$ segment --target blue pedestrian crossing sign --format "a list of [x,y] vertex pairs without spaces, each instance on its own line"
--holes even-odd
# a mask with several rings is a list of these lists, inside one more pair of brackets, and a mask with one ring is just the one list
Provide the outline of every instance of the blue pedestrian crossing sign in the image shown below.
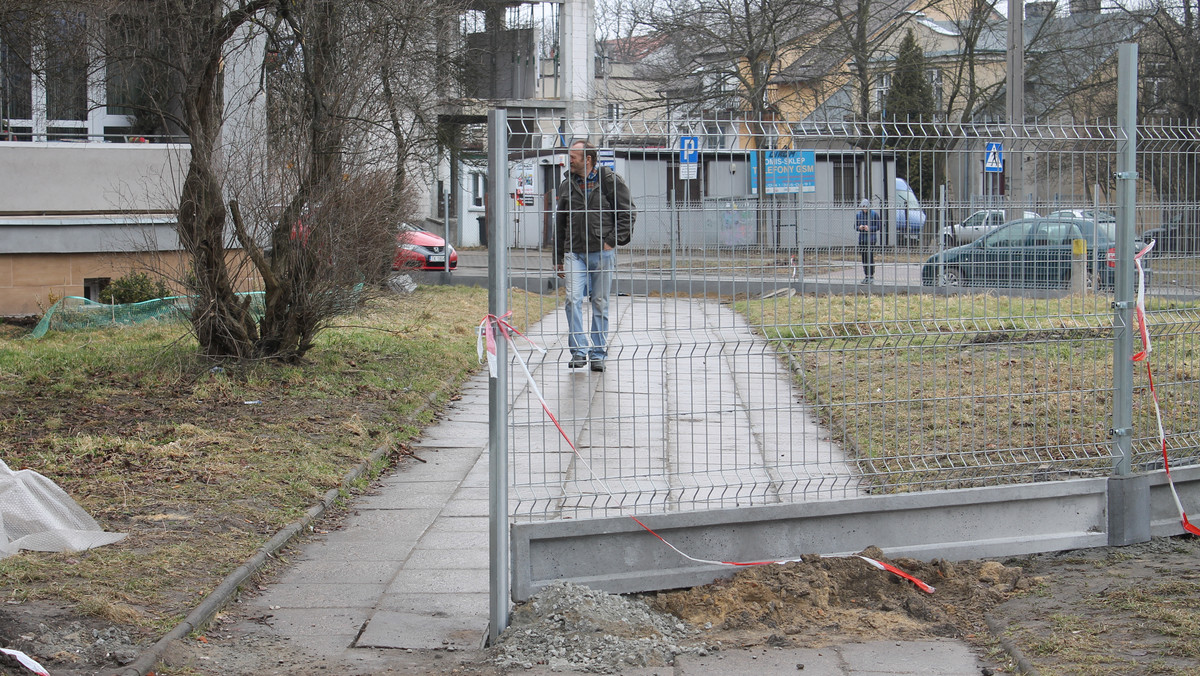
[[1003,172],[1002,144],[998,142],[989,142],[986,146],[985,162],[984,164],[985,172]]

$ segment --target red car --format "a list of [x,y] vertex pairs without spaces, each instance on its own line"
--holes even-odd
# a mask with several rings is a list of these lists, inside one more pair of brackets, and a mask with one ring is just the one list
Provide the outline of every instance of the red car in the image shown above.
[[448,245],[442,237],[403,222],[397,237],[397,247],[392,270],[416,270],[443,271],[447,269],[446,256],[449,256],[449,270],[457,268],[458,255],[452,246]]

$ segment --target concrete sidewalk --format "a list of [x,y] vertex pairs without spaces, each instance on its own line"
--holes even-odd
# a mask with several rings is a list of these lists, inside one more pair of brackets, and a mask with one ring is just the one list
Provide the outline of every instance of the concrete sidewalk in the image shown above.
[[[295,650],[316,659],[359,665],[381,673],[392,668],[411,669],[414,651],[478,651],[488,631],[488,380],[485,372],[472,378],[438,423],[428,428],[412,448],[418,459],[378,481],[378,489],[355,499],[340,528],[303,544],[285,572],[259,596],[242,600],[243,615],[265,619],[238,623],[233,632],[282,639]],[[670,674],[793,673],[841,675],[894,674],[980,674],[981,665],[965,642],[940,641],[853,643],[815,650],[763,648],[681,657],[673,667],[622,671],[628,674]],[[570,387],[550,390],[566,393],[582,385],[603,393],[605,378],[615,378],[613,373],[566,372],[562,346],[551,344],[546,357],[533,368],[555,370],[540,377],[569,380]],[[695,378],[734,378],[728,371],[699,368]],[[614,333],[626,341],[632,340],[632,329],[616,326]],[[855,490],[845,474],[838,471],[841,490]],[[550,674],[549,667],[536,667],[523,673]],[[706,322],[703,307],[690,315]],[[557,312],[543,321],[559,322]],[[728,392],[739,391],[736,383],[728,384]],[[541,332],[552,336],[553,326]],[[664,321],[682,321],[675,315]]]

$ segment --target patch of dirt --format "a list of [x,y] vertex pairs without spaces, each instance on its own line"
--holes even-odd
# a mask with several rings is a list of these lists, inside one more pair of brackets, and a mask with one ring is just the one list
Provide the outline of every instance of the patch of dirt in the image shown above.
[[[11,602],[0,609],[0,646],[22,652],[31,657],[54,676],[90,676],[106,669],[113,669],[132,662],[143,648],[152,642],[148,636],[141,636],[126,627],[117,626],[95,617],[80,614],[72,609],[59,607],[43,601],[31,601],[17,604]],[[0,674],[29,676],[32,672],[19,664],[15,659],[0,655]]]
[[928,562],[907,558],[887,559],[878,548],[868,548],[861,555],[891,564],[936,589],[932,594],[920,590],[913,582],[877,568],[857,557],[804,556],[801,561],[778,565],[748,567],[730,579],[687,590],[665,592],[647,597],[652,606],[676,615],[728,643],[751,646],[768,641],[773,645],[815,647],[848,640],[915,639],[934,637],[968,638],[986,634],[985,613],[1016,593],[1032,588],[1041,581],[1027,576],[1020,567],[1009,567],[993,561],[950,562],[938,559]]
[[1125,676],[1131,674],[1161,674],[1182,676],[1195,674],[1200,663],[1200,575],[1195,571],[1200,557],[1200,539],[1183,535],[1125,547],[1110,547],[1035,555],[1014,561],[1028,574],[1044,580],[1028,594],[1018,595],[993,609],[990,614],[994,629],[1039,672],[1046,675]]
[[[1199,660],[1192,632],[1200,621],[1200,574],[1194,573],[1200,538],[1161,538],[1139,545],[1081,550],[992,561],[889,559],[873,548],[862,554],[892,564],[936,588],[932,595],[919,590],[913,583],[853,557],[824,558],[810,555],[795,563],[743,568],[733,578],[694,588],[633,596],[666,617],[677,616],[688,623],[690,637],[674,641],[703,650],[728,650],[755,646],[808,647],[879,639],[910,640],[949,636],[970,642],[991,674],[1019,674],[1014,660],[1000,648],[1002,640],[1042,674],[1191,674]],[[501,674],[523,672],[519,659],[497,664],[494,651],[358,651],[354,662],[304,652],[305,648],[268,635],[223,633],[222,626],[240,620],[235,604],[201,641],[182,641],[169,651],[163,675],[255,673],[263,675],[356,674]],[[122,628],[47,605],[27,603],[0,608],[0,645],[26,651],[57,676],[85,676],[109,671],[153,643],[154,637],[124,635]],[[529,610],[514,614],[514,624],[560,626],[564,635],[575,625]],[[1182,628],[1154,616],[1177,609]],[[0,662],[0,675],[30,673]],[[545,612],[570,617],[561,606],[547,605]],[[1132,603],[1132,594],[1150,595],[1144,604]],[[999,639],[986,627],[989,617]],[[594,656],[587,670],[598,671]],[[599,613],[606,604],[592,603]]]

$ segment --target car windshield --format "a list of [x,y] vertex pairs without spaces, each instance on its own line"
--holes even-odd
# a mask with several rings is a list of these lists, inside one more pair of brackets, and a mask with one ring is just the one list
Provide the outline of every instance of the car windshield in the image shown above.
[[1077,225],[1086,237],[1098,237],[1099,242],[1111,242],[1115,241],[1115,223],[1106,221],[1095,221],[1088,219],[1086,220],[1077,221]]
[[1010,223],[992,232],[984,238],[985,246],[994,247],[1023,246],[1034,222],[1023,220]]
[[989,212],[977,212],[968,218],[963,224],[964,226],[971,227],[982,225],[989,216]]

